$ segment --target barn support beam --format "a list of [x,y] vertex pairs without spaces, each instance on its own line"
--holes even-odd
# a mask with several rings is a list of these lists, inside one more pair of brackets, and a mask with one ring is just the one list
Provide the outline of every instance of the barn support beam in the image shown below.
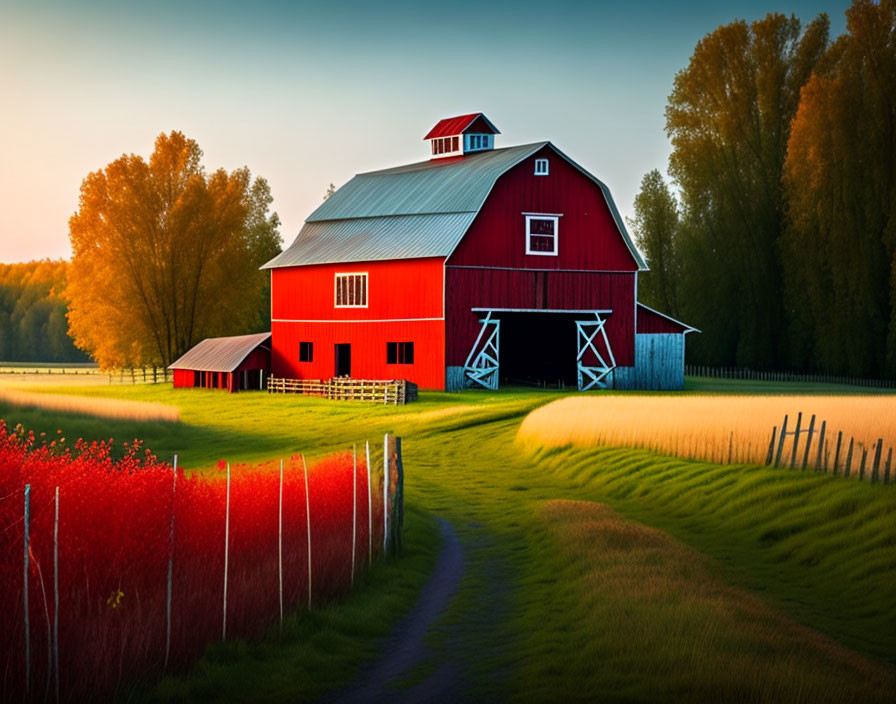
[[481,328],[474,344],[469,353],[464,366],[464,381],[466,386],[473,386],[477,385],[492,390],[497,390],[499,383],[499,372],[500,320],[491,316],[493,312],[489,311],[484,319],[480,320]]
[[[616,366],[615,358],[605,328],[606,320],[599,311],[594,311],[595,320],[575,320],[577,331],[577,373],[579,390],[590,390],[596,388],[609,388],[611,377],[611,373]],[[584,360],[589,351],[596,359],[597,364],[586,364]],[[603,348],[603,354],[599,348]]]

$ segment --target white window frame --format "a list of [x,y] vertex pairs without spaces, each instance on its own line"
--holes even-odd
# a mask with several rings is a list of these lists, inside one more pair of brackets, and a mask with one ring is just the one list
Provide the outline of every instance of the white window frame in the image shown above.
[[[559,219],[563,214],[554,214],[522,213],[525,217],[525,233],[526,255],[549,256],[558,256],[559,248]],[[554,233],[553,238],[554,246],[553,251],[533,251],[530,246],[532,234],[530,230],[530,225],[532,220],[552,220],[554,225]],[[544,235],[534,235],[538,237]]]
[[549,175],[549,162],[547,158],[539,158],[535,160],[534,175],[539,176],[545,176]]
[[[334,308],[368,308],[369,302],[369,279],[368,272],[336,272],[334,275]],[[365,304],[342,304],[338,303],[338,294],[340,277],[353,277],[358,276],[363,277],[364,290],[365,294],[364,296]]]

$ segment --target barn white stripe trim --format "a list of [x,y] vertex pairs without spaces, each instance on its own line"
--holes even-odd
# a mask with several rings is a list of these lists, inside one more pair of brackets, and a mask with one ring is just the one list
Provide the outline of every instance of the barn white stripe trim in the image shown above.
[[445,317],[435,317],[431,318],[411,318],[389,319],[332,319],[328,320],[324,319],[272,319],[272,322],[283,323],[373,323],[396,322],[438,321],[444,321]]

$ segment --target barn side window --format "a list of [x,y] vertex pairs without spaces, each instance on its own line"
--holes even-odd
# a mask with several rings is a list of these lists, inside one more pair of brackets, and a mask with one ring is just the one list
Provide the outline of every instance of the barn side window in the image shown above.
[[336,273],[335,278],[335,291],[334,295],[335,307],[363,308],[368,306],[368,273]]
[[558,255],[558,244],[557,240],[559,215],[526,215],[526,254],[535,255]]
[[535,162],[534,175],[544,176],[549,175],[549,164],[548,159],[536,159]]
[[313,342],[299,342],[299,362],[313,362]]
[[412,342],[387,342],[387,364],[414,364],[414,343]]

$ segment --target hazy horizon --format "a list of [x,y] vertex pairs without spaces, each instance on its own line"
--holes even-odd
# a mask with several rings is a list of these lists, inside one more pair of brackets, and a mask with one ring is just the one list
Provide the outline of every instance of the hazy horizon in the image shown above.
[[697,41],[715,28],[739,18],[755,20],[772,11],[794,14],[806,23],[822,12],[830,14],[833,37],[844,31],[846,3],[819,1],[690,3],[682,7],[649,1],[634,11],[626,3],[454,4],[450,11],[409,2],[346,3],[339,7],[290,3],[176,3],[165,0],[149,7],[136,2],[0,2],[0,90],[6,101],[0,138],[0,201],[5,216],[0,234],[0,262],[69,257],[68,218],[77,210],[81,179],[127,152],[148,156],[158,133],[180,130],[201,145],[206,169],[247,167],[270,183],[285,245],[290,243],[331,182],[340,187],[356,173],[429,158],[422,137],[439,118],[482,110],[501,131],[496,147],[549,140],[608,185],[622,214],[629,215],[643,175],[655,167],[664,172],[670,148],[664,133],[664,108],[676,72],[686,66]]

